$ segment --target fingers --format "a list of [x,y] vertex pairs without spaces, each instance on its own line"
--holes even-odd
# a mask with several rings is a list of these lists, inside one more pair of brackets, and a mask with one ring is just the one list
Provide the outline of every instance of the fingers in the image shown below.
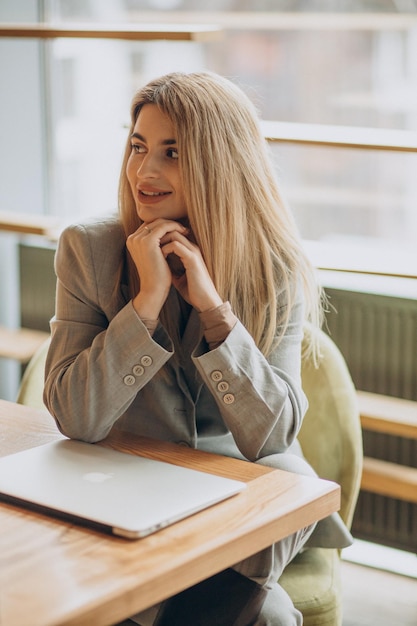
[[172,220],[168,220],[159,218],[151,222],[143,223],[136,232],[138,235],[145,236],[151,235],[153,233],[160,241],[168,234],[177,232],[181,234],[186,235],[190,230],[184,226],[180,223],[176,221]]
[[181,224],[173,220],[158,219],[151,222],[144,223],[127,239],[127,247],[137,268],[142,285],[148,286],[148,280],[157,290],[160,285],[165,286],[167,282],[171,282],[172,276],[182,276],[185,271],[183,263],[179,258],[180,254],[174,255],[169,255],[169,251],[165,249],[166,245],[172,245],[180,242],[184,245],[189,243],[186,237],[189,230]]
[[184,237],[183,237],[178,233],[171,233],[170,235],[165,237],[161,242],[161,250],[166,260],[169,261],[174,255],[180,260],[182,265],[186,265],[187,268],[198,263],[201,257],[201,254],[198,247],[190,242]]
[[135,235],[141,236],[141,237],[150,235],[152,232],[152,227],[144,223],[143,223],[134,234]]
[[152,222],[142,223],[138,229],[127,238],[127,246],[131,254],[135,256],[146,254],[158,254],[163,245],[174,239],[176,235],[186,235],[189,230],[179,223],[172,220],[158,219]]

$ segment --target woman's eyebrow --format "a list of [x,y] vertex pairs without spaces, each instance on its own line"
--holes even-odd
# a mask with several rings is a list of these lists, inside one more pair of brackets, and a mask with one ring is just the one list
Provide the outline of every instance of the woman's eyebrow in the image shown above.
[[136,138],[142,141],[145,139],[138,133],[132,133],[130,137],[131,138]]
[[[135,138],[142,142],[146,143],[146,139],[140,134],[136,132],[132,133],[130,137],[131,139]],[[177,143],[176,139],[166,139],[161,142],[162,145],[174,145]]]

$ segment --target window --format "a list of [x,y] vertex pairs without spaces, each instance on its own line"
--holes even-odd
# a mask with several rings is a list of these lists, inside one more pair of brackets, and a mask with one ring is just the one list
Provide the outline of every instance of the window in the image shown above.
[[[47,21],[108,23],[123,22],[206,22],[222,24],[226,32],[222,40],[210,43],[152,42],[127,42],[103,40],[59,39],[44,43],[46,93],[44,122],[48,132],[48,211],[70,221],[89,215],[111,212],[117,208],[117,187],[131,96],[136,88],[154,76],[174,70],[212,69],[237,81],[257,103],[262,119],[304,124],[337,125],[374,128],[417,132],[417,3],[357,0],[352,2],[302,0],[215,0],[207,11],[205,0],[132,0],[75,2],[67,0],[46,0],[40,4]],[[346,149],[276,143],[271,147],[282,184],[304,238],[320,246],[330,245],[333,255],[344,250],[348,258],[369,251],[374,262],[386,264],[388,254],[417,274],[414,243],[417,239],[417,153]]]

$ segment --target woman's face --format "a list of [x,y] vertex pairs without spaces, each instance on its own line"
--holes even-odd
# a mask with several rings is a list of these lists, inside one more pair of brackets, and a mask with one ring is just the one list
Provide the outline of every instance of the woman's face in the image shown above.
[[179,168],[176,133],[173,125],[169,118],[154,104],[145,104],[139,114],[131,138],[131,151],[127,164],[126,173],[136,205],[136,209],[139,217],[143,222],[148,223],[158,218],[179,220],[187,216]]

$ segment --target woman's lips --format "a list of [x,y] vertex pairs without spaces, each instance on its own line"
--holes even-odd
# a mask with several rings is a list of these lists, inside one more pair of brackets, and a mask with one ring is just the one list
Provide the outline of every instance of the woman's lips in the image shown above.
[[138,192],[139,201],[145,204],[151,204],[156,203],[167,197],[172,192],[159,191],[155,191],[141,190],[141,188]]

